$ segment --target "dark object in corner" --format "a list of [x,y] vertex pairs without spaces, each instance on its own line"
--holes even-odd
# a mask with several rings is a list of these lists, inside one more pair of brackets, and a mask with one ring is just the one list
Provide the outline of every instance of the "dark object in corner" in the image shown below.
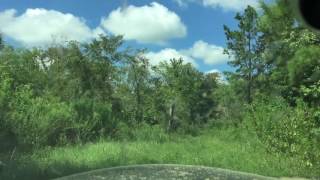
[[320,1],[318,0],[299,0],[299,4],[298,4],[301,17],[302,17],[305,22],[306,23],[313,28],[320,30]]

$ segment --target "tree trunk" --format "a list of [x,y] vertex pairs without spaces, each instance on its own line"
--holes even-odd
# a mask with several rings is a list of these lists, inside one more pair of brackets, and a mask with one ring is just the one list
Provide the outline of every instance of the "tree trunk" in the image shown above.
[[249,71],[248,77],[247,92],[247,101],[250,105],[252,101],[252,77],[253,69],[252,64],[251,47],[251,34],[249,33],[248,37],[249,41],[248,44],[248,48],[249,52],[248,53],[249,57],[248,61],[249,61],[248,67]]
[[252,101],[252,74],[250,71],[249,75],[247,89],[247,101],[250,105]]
[[167,132],[171,132],[172,128],[172,126],[174,123],[174,117],[175,109],[175,105],[176,104],[172,103],[169,110],[169,119],[167,127]]
[[137,83],[136,92],[136,98],[137,108],[136,115],[136,119],[139,123],[143,121],[143,113],[142,104],[142,100],[140,90],[140,83]]

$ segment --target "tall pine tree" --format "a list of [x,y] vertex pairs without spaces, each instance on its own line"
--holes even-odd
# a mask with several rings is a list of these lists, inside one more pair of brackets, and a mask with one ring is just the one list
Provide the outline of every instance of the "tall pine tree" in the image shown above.
[[226,35],[227,41],[227,47],[224,52],[229,55],[233,59],[228,63],[232,66],[237,68],[235,73],[233,74],[245,81],[245,96],[247,102],[251,104],[253,94],[254,84],[254,77],[259,74],[260,70],[260,60],[259,55],[262,47],[259,42],[260,36],[258,29],[258,15],[256,11],[253,7],[249,6],[245,9],[244,14],[237,13],[235,18],[238,22],[238,30],[232,30],[224,24],[224,30]]

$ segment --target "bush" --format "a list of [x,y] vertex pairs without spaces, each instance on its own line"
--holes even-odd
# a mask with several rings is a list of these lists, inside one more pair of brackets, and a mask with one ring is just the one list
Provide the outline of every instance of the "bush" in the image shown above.
[[46,145],[59,144],[62,137],[67,135],[66,132],[74,126],[73,121],[73,110],[65,103],[59,102],[59,100],[55,98],[50,96],[38,97],[33,97],[33,94],[29,86],[24,86],[18,90],[13,101],[11,105],[13,110],[10,113],[10,117],[7,121],[7,123],[10,127],[10,128],[17,138],[20,145],[35,146],[41,146]]
[[72,102],[72,106],[75,111],[75,121],[78,125],[79,131],[79,138],[83,141],[91,140],[100,136],[106,136],[111,135],[116,127],[116,122],[112,115],[112,107],[110,103],[103,103],[98,100],[86,97],[81,97],[76,100]]
[[317,161],[320,157],[320,151],[319,140],[315,132],[317,132],[316,120],[314,111],[301,101],[297,102],[297,107],[290,107],[282,98],[266,99],[266,98],[254,102],[249,108],[249,112],[247,116],[248,121],[247,123],[248,127],[252,127],[255,132],[261,141],[266,145],[268,150],[300,156],[305,160],[305,165],[311,166],[318,163]]
[[121,122],[119,122],[116,129],[115,134],[113,134],[112,138],[123,141],[150,141],[160,143],[167,142],[169,139],[169,135],[166,133],[164,128],[163,128],[159,125],[150,125],[146,123],[142,123],[133,127],[129,127],[127,123]]
[[[218,103],[219,105],[217,109],[218,115],[217,113],[218,118],[214,121],[212,122],[214,127],[215,126],[238,126],[243,120],[243,118],[245,110],[245,104],[241,97],[241,93],[235,91],[235,88],[230,86],[231,85],[227,85],[221,84],[215,93],[215,96],[218,97]],[[242,87],[241,85],[238,86]]]
[[63,102],[57,97],[45,93],[41,96],[35,95],[29,85],[26,85],[19,87],[12,97],[11,109],[8,113],[9,118],[4,121],[9,127],[16,137],[19,145],[30,147],[38,147],[50,145],[63,145],[72,143],[83,142],[96,139],[100,137],[112,136],[114,134],[119,122],[116,118],[112,116],[112,105],[107,102],[103,102],[85,97],[79,98],[71,102]]
[[163,127],[162,129],[159,125],[155,125],[151,126],[147,124],[143,123],[142,124],[138,126],[140,127],[134,129],[133,132],[133,139],[139,141],[153,141],[158,143],[162,143],[167,141],[169,140],[169,136],[165,131]]
[[129,127],[127,123],[121,122],[120,121],[117,125],[117,128],[116,126],[115,131],[111,138],[118,140],[124,140],[126,141],[132,139],[133,135],[132,134],[132,128]]
[[5,75],[1,74],[0,75],[0,147],[3,147],[0,149],[4,149],[5,147],[4,143],[8,137],[8,134],[11,132],[8,132],[8,128],[6,120],[8,117],[9,104],[11,97],[10,98],[11,90],[10,90],[12,83],[12,79],[6,77]]

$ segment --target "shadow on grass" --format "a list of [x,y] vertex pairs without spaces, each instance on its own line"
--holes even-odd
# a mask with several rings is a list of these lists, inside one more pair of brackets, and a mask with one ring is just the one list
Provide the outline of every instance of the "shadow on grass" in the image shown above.
[[[70,175],[78,173],[85,172],[97,169],[114,167],[119,166],[130,165],[131,163],[122,158],[111,158],[104,161],[101,161],[91,166],[83,165],[76,165],[70,162],[49,162],[49,166],[43,167],[38,163],[40,162],[35,162],[28,159],[32,158],[26,158],[23,160],[16,160],[12,161],[8,160],[3,161],[6,165],[0,173],[0,179],[7,180],[41,180],[52,179]],[[147,158],[143,158],[140,162],[135,162],[131,164],[153,164],[162,163],[156,160]],[[0,159],[3,159],[0,154]]]
[[63,163],[51,163],[49,167],[45,168],[39,166],[36,162],[32,162],[10,161],[12,162],[5,162],[7,166],[3,168],[2,172],[0,172],[0,179],[11,180],[42,180],[51,179],[68,175],[81,172],[92,170],[94,170],[90,168],[85,166],[75,166],[71,163],[66,162],[62,164]]
[[22,147],[16,148],[18,143],[14,136],[6,132],[6,133],[2,132],[0,135],[0,161],[5,165],[0,167],[0,180],[42,180],[51,179],[63,176],[81,172],[90,170],[94,169],[84,166],[76,166],[69,162],[49,162],[50,165],[46,167],[42,167],[38,162],[33,161],[29,155],[28,150]]

